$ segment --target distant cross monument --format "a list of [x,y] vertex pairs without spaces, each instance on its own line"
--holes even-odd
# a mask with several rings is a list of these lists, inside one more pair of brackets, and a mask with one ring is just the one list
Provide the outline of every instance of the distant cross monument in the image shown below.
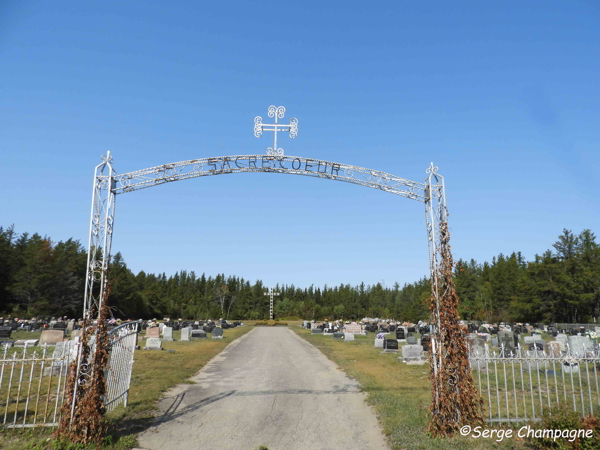
[[278,296],[281,295],[277,292],[273,292],[273,290],[271,286],[268,293],[264,293],[265,297],[266,296],[268,295],[270,298],[270,320],[273,320],[273,298],[274,296]]
[[264,131],[274,131],[273,140],[273,147],[267,148],[267,155],[272,156],[277,156],[281,157],[284,156],[284,150],[277,147],[277,133],[280,131],[288,131],[290,139],[295,139],[298,132],[298,120],[295,118],[291,118],[289,124],[279,124],[277,119],[282,119],[286,110],[282,105],[278,107],[271,105],[268,109],[268,117],[274,117],[276,123],[272,124],[263,124],[262,117],[258,116],[254,118],[254,133],[255,137],[260,138]]

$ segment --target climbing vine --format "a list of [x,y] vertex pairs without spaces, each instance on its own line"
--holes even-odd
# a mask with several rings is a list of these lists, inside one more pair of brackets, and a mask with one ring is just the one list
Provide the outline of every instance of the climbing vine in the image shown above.
[[[65,438],[74,443],[88,444],[102,442],[107,430],[107,423],[105,417],[104,399],[106,391],[105,371],[108,365],[109,347],[106,323],[109,316],[107,301],[109,290],[107,288],[96,326],[88,326],[89,320],[84,320],[78,371],[78,360],[73,361],[70,366],[65,401],[61,409],[61,419],[59,428],[54,434],[54,438]],[[95,346],[91,341],[95,334]]]
[[[451,436],[463,425],[483,425],[483,400],[475,387],[468,359],[468,350],[464,329],[459,325],[458,302],[453,277],[453,261],[447,220],[440,220],[440,259],[435,279],[432,283],[432,294],[430,306],[436,329],[433,335],[432,343],[435,347],[435,352],[430,351],[432,391],[432,402],[430,409],[429,431],[434,436]],[[436,318],[439,313],[439,322]]]

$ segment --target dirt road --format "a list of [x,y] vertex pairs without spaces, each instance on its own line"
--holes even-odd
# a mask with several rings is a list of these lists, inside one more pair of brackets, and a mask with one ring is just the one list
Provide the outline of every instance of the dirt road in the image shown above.
[[178,386],[160,402],[161,413],[152,427],[140,435],[140,447],[156,450],[218,449],[223,450],[253,450],[262,444],[273,450],[328,450],[339,448],[346,450],[387,450],[388,446],[372,410],[366,403],[357,383],[350,379],[319,351],[286,327],[260,327],[238,339],[212,360],[191,380],[194,384]]

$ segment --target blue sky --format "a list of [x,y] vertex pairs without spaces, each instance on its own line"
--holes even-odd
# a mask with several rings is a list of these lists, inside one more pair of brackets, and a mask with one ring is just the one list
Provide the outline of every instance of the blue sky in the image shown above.
[[[86,245],[93,169],[107,149],[111,151],[118,174],[186,159],[237,154],[262,154],[270,144],[270,135],[257,139],[252,136],[253,117],[266,115],[268,105],[283,105],[300,122],[297,140],[280,139],[286,154],[322,159],[375,169],[420,182],[431,160],[445,177],[455,258],[487,260],[501,252],[521,251],[528,260],[548,249],[563,229],[600,231],[598,184],[600,177],[600,5],[596,2],[283,2],[0,2],[0,225],[15,224],[17,231],[39,232],[59,241],[74,237]],[[132,271],[173,273],[181,268],[212,275],[223,272],[269,283],[293,283],[299,286],[414,281],[427,274],[427,248],[423,204],[371,189],[319,179],[271,174],[238,174],[177,182],[118,197],[113,251],[121,251]]]

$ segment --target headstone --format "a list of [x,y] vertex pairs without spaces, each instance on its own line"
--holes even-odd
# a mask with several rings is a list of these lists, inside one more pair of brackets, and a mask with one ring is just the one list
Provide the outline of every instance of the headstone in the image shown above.
[[470,339],[468,340],[470,349],[470,355],[484,355],[485,353],[485,345],[486,345],[484,340],[480,338],[476,338],[474,339]]
[[580,371],[579,365],[578,363],[574,363],[564,362],[562,366],[562,369],[564,373],[579,373]]
[[158,327],[151,327],[146,329],[146,338],[160,338],[160,328]]
[[185,327],[181,329],[180,341],[189,341],[190,339],[191,327]]
[[554,358],[561,357],[562,353],[565,349],[565,344],[559,341],[551,341],[546,344],[546,350],[549,356]]
[[529,350],[533,351],[534,350],[538,351],[538,352],[542,351],[543,352],[544,351],[545,343],[543,340],[539,339],[538,340],[534,340],[533,342],[529,344]]
[[568,338],[569,349],[572,356],[584,357],[587,351],[594,351],[594,341],[586,337],[582,336],[572,336]]
[[206,332],[203,330],[192,330],[191,333],[190,338],[193,339],[197,339],[206,338]]
[[503,331],[498,333],[499,346],[504,348],[504,355],[516,354],[515,335],[510,331]]
[[322,334],[323,332],[323,330],[319,328],[313,328],[311,332],[313,334]]
[[395,339],[384,339],[384,350],[387,352],[397,352],[398,350],[398,341]]
[[396,330],[396,339],[405,339],[405,332],[403,327],[398,327]]
[[56,345],[64,340],[64,330],[44,330],[41,334],[40,341],[40,345]]
[[212,338],[217,338],[222,339],[223,337],[223,329],[219,327],[216,327],[212,330],[211,335],[212,333]]
[[68,333],[72,333],[74,325],[74,320],[73,322],[72,320],[67,322],[67,331]]
[[162,348],[162,341],[160,338],[156,338],[152,337],[153,338],[147,338],[146,343],[146,347],[144,347],[144,350],[161,350]]
[[163,335],[164,330],[165,326],[165,324],[161,322],[160,324],[159,322],[159,329],[160,335]]
[[568,336],[565,334],[561,333],[557,335],[555,340],[564,343],[562,344],[567,344],[568,342]]
[[406,340],[408,345],[416,345],[417,343],[417,338],[413,336],[409,336]]
[[492,346],[495,347],[499,347],[499,342],[497,337],[493,337],[495,338],[492,338]]
[[8,326],[0,326],[0,339],[10,339],[12,331],[12,327]]
[[403,361],[407,364],[423,365],[426,361],[424,357],[424,353],[422,347],[419,345],[414,345],[408,344],[403,346]]
[[350,323],[352,324],[347,324],[345,327],[345,332],[348,333],[356,333],[360,334],[362,332],[362,328],[360,324],[354,323]]
[[375,339],[375,345],[374,343],[375,348],[379,348],[383,349],[384,345],[384,339]]
[[344,337],[344,333],[339,332],[335,332],[334,334],[333,332],[333,339],[343,339]]
[[354,335],[354,333],[345,333],[344,338],[344,339],[347,343],[349,341],[353,341],[355,340]]
[[166,326],[163,329],[163,340],[166,341],[173,341],[172,333],[174,328]]

